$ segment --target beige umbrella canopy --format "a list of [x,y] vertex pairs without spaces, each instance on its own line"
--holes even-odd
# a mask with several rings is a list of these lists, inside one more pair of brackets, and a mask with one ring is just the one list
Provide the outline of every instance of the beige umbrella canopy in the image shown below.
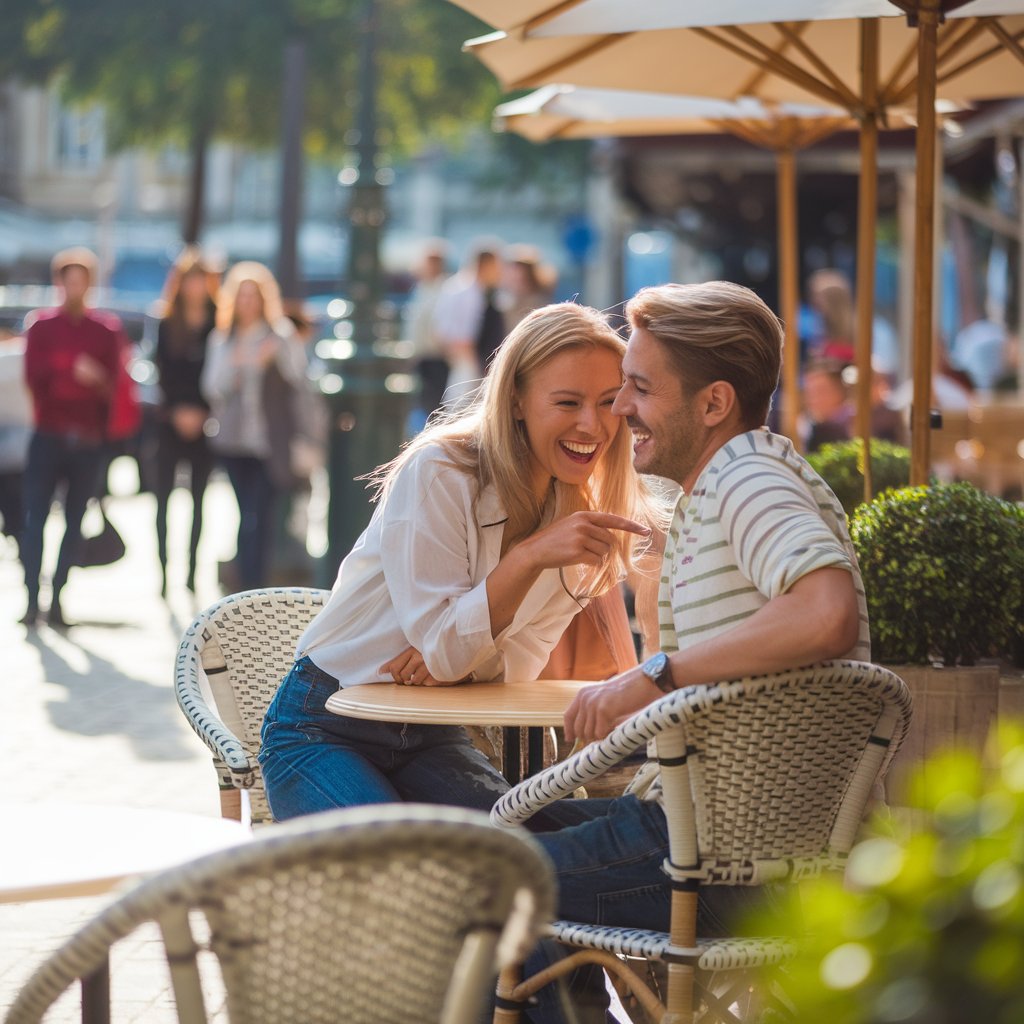
[[855,122],[841,109],[799,104],[765,104],[749,98],[733,102],[704,97],[689,97],[617,90],[579,88],[554,84],[495,108],[496,128],[515,131],[538,143],[554,139],[649,135],[674,135],[727,132],[776,152],[779,262],[779,306],[786,333],[784,349],[782,431],[796,442],[799,405],[799,340],[796,329],[799,300],[795,152],[839,130],[856,127]]
[[[912,481],[925,482],[928,474],[932,325],[932,265],[935,149],[935,86],[944,98],[962,100],[1024,95],[1024,17],[991,17],[1024,10],[1024,0],[900,0],[837,0],[825,6],[813,0],[723,0],[711,6],[689,0],[568,0],[510,5],[514,14],[478,0],[454,0],[505,30],[466,44],[510,90],[560,80],[581,86],[649,89],[660,92],[736,97],[753,96],[769,101],[822,102],[843,107],[861,123],[861,168],[858,234],[858,434],[868,436],[871,310],[874,286],[874,230],[877,187],[877,131],[890,109],[918,98],[917,208],[915,247],[914,387]],[[900,15],[905,7],[914,9],[920,31],[909,29]],[[563,30],[577,32],[586,23],[587,34],[559,35]],[[943,7],[952,19],[939,27]],[[864,483],[870,493],[870,466]]]

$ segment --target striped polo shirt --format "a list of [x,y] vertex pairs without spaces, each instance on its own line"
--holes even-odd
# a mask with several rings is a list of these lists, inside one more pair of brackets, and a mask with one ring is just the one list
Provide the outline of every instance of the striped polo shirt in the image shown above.
[[[810,572],[827,567],[846,568],[854,577],[860,622],[858,642],[841,657],[870,661],[870,641],[866,599],[843,508],[827,484],[794,449],[790,440],[761,427],[732,438],[716,452],[697,480],[691,493],[680,497],[667,540],[659,591],[660,648],[667,653],[686,649],[730,630]],[[651,785],[652,769],[645,765],[630,790],[657,799],[661,787]]]

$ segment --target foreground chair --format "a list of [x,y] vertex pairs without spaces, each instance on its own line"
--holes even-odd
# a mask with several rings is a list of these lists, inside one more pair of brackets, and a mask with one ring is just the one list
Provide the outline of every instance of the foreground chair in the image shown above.
[[[229,595],[200,614],[184,634],[177,653],[175,667],[175,691],[178,703],[193,729],[212,751],[221,793],[221,806],[224,817],[239,817],[237,790],[248,789],[252,825],[272,820],[257,759],[262,721],[269,703],[293,661],[297,641],[328,598],[330,591],[299,588],[270,588]],[[212,707],[201,686],[201,670],[206,675],[213,698]]]
[[[749,885],[796,880],[843,867],[876,782],[884,774],[910,723],[910,695],[903,681],[886,669],[865,663],[836,661],[784,673],[679,690],[659,700],[598,742],[511,790],[492,810],[492,821],[508,826],[523,822],[544,805],[573,792],[652,739],[656,742],[671,847],[665,870],[672,884],[669,933],[557,921],[553,928],[554,939],[578,951],[541,976],[518,983],[514,971],[503,974],[498,993],[514,1007],[496,1012],[495,1021],[512,1022],[520,1018],[515,1007],[547,982],[584,963],[599,963],[634,995],[651,1019],[680,1023],[742,1020],[729,1008],[748,997],[755,969],[784,962],[794,951],[785,937],[700,941],[696,933],[697,897],[701,885]],[[668,977],[664,1002],[622,958],[666,963]]]
[[35,1024],[72,981],[102,969],[112,944],[151,920],[161,927],[180,1022],[190,1024],[208,1021],[189,912],[202,911],[209,925],[209,944],[222,972],[229,1018],[237,1024],[477,1024],[500,967],[522,957],[536,939],[540,924],[551,919],[554,896],[551,864],[530,836],[493,829],[482,814],[450,808],[407,804],[359,808],[321,814],[270,827],[252,841],[169,870],[140,883],[88,923],[34,973],[9,1009],[5,1024]]

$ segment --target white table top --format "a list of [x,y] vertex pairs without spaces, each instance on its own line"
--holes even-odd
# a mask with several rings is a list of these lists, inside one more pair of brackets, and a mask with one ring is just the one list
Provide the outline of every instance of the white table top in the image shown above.
[[106,892],[131,877],[160,870],[247,840],[251,835],[248,825],[220,818],[158,810],[115,806],[53,803],[21,804],[2,802],[0,808],[3,838],[0,842],[0,903],[94,895]]
[[565,711],[577,693],[584,687],[599,684],[593,681],[567,680],[538,680],[525,682],[481,682],[442,687],[409,686],[392,683],[377,683],[354,686],[339,690],[327,700],[326,709],[335,714],[355,718],[416,724],[526,726],[553,726],[562,724]]

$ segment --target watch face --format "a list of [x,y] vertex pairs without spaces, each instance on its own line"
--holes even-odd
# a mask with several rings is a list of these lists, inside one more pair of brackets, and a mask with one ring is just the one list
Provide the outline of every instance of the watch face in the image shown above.
[[643,666],[644,674],[655,680],[664,670],[668,660],[667,655],[663,652],[659,652],[648,659]]

